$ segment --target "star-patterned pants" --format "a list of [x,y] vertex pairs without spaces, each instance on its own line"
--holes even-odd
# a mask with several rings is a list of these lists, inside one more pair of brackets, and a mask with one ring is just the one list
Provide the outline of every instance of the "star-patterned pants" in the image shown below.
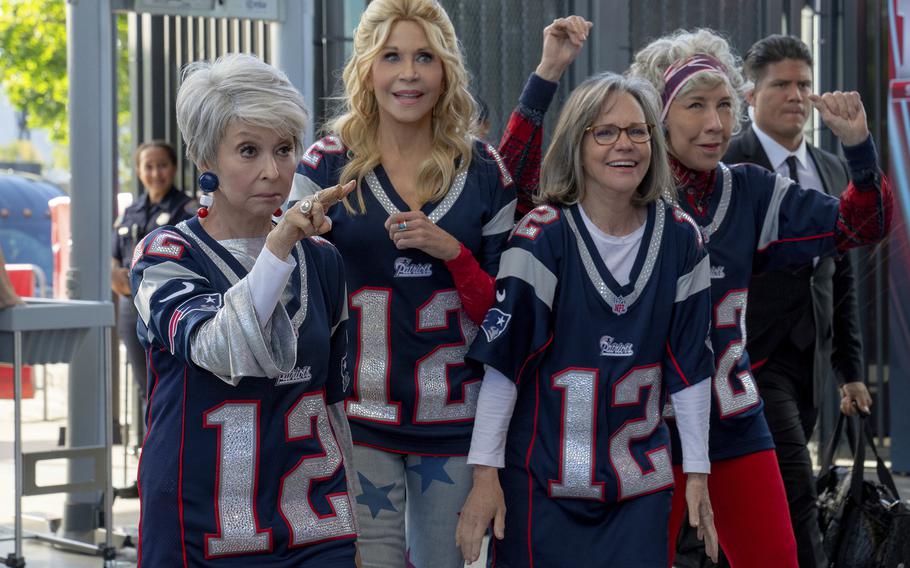
[[355,444],[353,466],[361,486],[360,495],[354,495],[360,529],[358,547],[363,568],[413,567],[418,568],[462,568],[465,564],[455,544],[455,531],[459,513],[472,486],[472,468],[466,464],[466,456],[440,457],[393,453]]

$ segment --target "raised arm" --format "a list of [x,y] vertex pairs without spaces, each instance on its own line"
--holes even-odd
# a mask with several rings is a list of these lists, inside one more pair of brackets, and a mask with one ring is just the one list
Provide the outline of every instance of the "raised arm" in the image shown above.
[[875,145],[869,133],[864,106],[858,92],[835,92],[809,96],[812,104],[819,112],[824,122],[842,143],[848,164],[851,181],[841,197],[834,237],[837,248],[840,252],[856,247],[877,242],[886,236],[890,228],[893,205],[893,198],[887,179],[879,167]]
[[542,136],[543,118],[551,103],[561,76],[578,55],[593,24],[578,16],[570,16],[566,18],[558,18],[543,30],[543,45],[540,62],[524,87],[518,106],[512,112],[499,146],[499,151],[516,184],[518,196],[516,220],[522,217],[533,208],[533,197],[539,185],[539,174],[542,157]]

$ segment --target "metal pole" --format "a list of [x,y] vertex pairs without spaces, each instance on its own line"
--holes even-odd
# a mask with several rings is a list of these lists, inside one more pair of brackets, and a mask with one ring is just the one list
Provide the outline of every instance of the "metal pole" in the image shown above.
[[104,502],[105,526],[105,544],[103,555],[106,567],[115,556],[115,552],[112,546],[112,510],[113,496],[112,479],[113,475],[112,468],[112,454],[113,422],[112,417],[113,397],[111,363],[111,328],[104,328],[103,339],[104,355],[102,368],[104,388],[105,429],[105,479]]
[[43,421],[46,422],[48,421],[48,388],[47,365],[41,365],[42,385],[43,413],[42,412]]
[[[110,294],[110,233],[115,149],[112,124],[115,119],[113,96],[113,26],[110,0],[67,0],[67,67],[69,82],[69,119],[71,140],[70,159],[72,167],[71,216],[79,221],[72,224],[72,263],[67,283],[70,298],[109,302]],[[67,433],[70,447],[95,446],[103,443],[109,417],[97,412],[98,402],[104,399],[104,383],[100,376],[106,355],[101,352],[107,328],[94,328],[89,330],[83,345],[71,363],[69,377]],[[94,538],[100,494],[97,490],[68,493],[63,516],[63,535],[72,539],[89,541]],[[93,464],[88,460],[81,459],[68,462],[69,482],[88,481],[94,474]]]
[[[315,61],[315,42],[313,21],[315,17],[315,8],[312,2],[298,2],[290,1],[284,3],[284,21],[270,23],[270,47],[274,65],[286,73],[290,81],[301,93],[314,114],[316,110],[314,65]],[[313,138],[315,116],[311,116],[305,135],[305,142],[309,143]]]
[[[130,422],[133,418],[130,416],[131,412],[130,405],[130,391],[132,387],[130,367],[129,363],[122,363],[125,373],[119,374],[121,378],[125,377],[125,381],[120,381],[124,383],[122,386],[124,392],[123,413],[123,431],[121,436],[123,444],[123,487],[128,485],[127,476],[128,450],[130,442],[131,429]],[[117,347],[119,350],[119,343]]]
[[23,489],[22,452],[21,412],[22,384],[21,372],[22,366],[22,339],[20,331],[15,331],[13,335],[14,349],[14,464],[15,470],[14,475],[15,481],[14,556],[7,559],[7,566],[24,566],[24,559],[22,555],[22,509],[21,505]]

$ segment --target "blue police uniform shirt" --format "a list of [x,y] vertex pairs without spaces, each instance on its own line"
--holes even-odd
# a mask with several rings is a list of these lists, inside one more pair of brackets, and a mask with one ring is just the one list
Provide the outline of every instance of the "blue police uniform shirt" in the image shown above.
[[[366,205],[364,214],[351,214],[339,203],[328,212],[334,226],[325,237],[332,241],[345,258],[351,331],[348,355],[354,377],[354,392],[345,405],[355,443],[395,452],[434,455],[467,455],[482,375],[465,368],[462,360],[479,327],[465,314],[452,276],[444,262],[416,249],[398,250],[383,225],[391,214],[410,209],[396,192],[381,165],[376,167],[359,187]],[[421,209],[430,219],[468,248],[485,271],[496,274],[500,253],[513,223],[516,194],[513,182],[494,147],[477,142],[469,169],[459,174],[443,200],[425,204]],[[337,137],[330,136],[316,142],[303,157],[297,171],[291,201],[338,183],[340,174],[348,160],[345,147]],[[356,207],[356,193],[348,197]]]
[[[474,366],[489,365],[518,383],[518,396],[506,443],[506,467],[500,475],[509,508],[505,541],[494,541],[497,557],[506,566],[586,564],[594,556],[605,565],[623,565],[632,544],[617,537],[617,510],[629,502],[640,522],[656,531],[655,555],[666,557],[666,525],[662,535],[657,524],[666,522],[673,479],[668,432],[660,414],[667,395],[711,377],[713,356],[708,341],[710,310],[708,261],[697,232],[683,213],[659,201],[649,204],[645,231],[627,285],[619,286],[603,262],[576,205],[560,208],[547,205],[536,207],[518,224],[502,257],[496,283],[496,298],[467,357]],[[637,498],[663,492],[665,498],[643,501]],[[573,552],[589,556],[570,562]]]
[[[142,566],[172,566],[347,567],[353,566],[355,530],[341,452],[329,422],[326,406],[342,400],[349,394],[350,378],[345,365],[346,333],[343,265],[336,249],[318,236],[299,242],[291,253],[299,266],[291,275],[281,301],[298,336],[296,366],[278,378],[242,377],[235,387],[191,362],[190,346],[194,330],[214,316],[227,290],[248,273],[241,263],[203,230],[197,216],[176,226],[155,230],[136,249],[130,278],[140,315],[138,331],[149,358],[148,434],[141,457],[139,483],[142,500],[139,553]],[[155,290],[147,298],[141,290]]]
[[129,268],[134,246],[148,234],[157,228],[168,225],[174,225],[190,218],[196,214],[196,203],[194,199],[173,186],[159,203],[150,203],[147,191],[143,192],[115,221],[113,225],[112,248],[112,257],[124,268]]

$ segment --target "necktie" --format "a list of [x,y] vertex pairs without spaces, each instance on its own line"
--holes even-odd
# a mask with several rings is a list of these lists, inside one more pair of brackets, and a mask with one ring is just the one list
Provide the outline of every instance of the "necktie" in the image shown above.
[[[802,315],[793,325],[790,336],[792,342],[800,351],[804,351],[808,346],[813,344],[816,339],[814,317],[814,313],[810,303],[809,308],[805,310]],[[800,183],[797,171],[797,159],[793,154],[786,158],[789,176],[796,184]],[[817,257],[813,259],[813,267],[817,262]]]
[[797,161],[796,156],[790,155],[785,160],[788,167],[788,175],[795,183],[800,184],[800,182],[797,171]]

